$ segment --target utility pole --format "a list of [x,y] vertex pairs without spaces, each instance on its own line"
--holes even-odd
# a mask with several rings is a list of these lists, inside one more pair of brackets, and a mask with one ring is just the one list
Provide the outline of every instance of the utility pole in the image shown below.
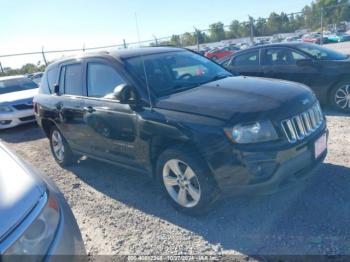
[[124,49],[127,49],[126,41],[127,40],[123,39],[123,43]]
[[200,31],[195,27],[193,26],[194,29],[196,34],[196,40],[197,50],[199,53],[200,48],[199,39],[199,35]]
[[324,20],[323,22],[324,18],[324,8],[322,5],[321,10],[321,36],[320,43],[321,47],[323,44],[324,31],[323,33],[324,30]]
[[156,47],[157,45],[158,47],[158,40],[156,36],[154,35],[152,35],[155,40]]
[[252,45],[254,45],[254,30],[253,25],[254,27],[254,21],[253,17],[252,17],[248,15],[250,23],[250,40]]
[[42,45],[42,53],[43,59],[45,63],[46,67],[47,66],[47,62],[44,51],[44,47]]

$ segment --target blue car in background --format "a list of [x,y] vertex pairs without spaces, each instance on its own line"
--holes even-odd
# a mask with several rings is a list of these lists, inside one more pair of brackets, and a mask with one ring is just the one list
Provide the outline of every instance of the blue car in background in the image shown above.
[[35,120],[33,106],[33,99],[34,95],[38,93],[38,85],[30,79],[25,76],[12,76],[10,77],[0,77],[0,129],[4,129],[9,128],[28,123],[34,122]]

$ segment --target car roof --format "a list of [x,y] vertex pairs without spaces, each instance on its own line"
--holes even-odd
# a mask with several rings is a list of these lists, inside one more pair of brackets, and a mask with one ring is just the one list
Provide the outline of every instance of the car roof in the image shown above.
[[148,55],[155,54],[171,52],[182,51],[186,50],[186,49],[174,47],[143,47],[141,48],[123,49],[115,51],[107,52],[109,51],[93,52],[85,52],[78,55],[66,57],[61,59],[57,60],[48,66],[48,70],[49,69],[56,66],[61,63],[71,60],[76,59],[80,59],[90,57],[94,57],[99,56],[104,57],[108,56],[113,57],[119,60],[124,60],[129,58],[136,57],[144,55]]
[[8,80],[13,79],[28,78],[26,76],[22,75],[13,75],[15,76],[10,76],[0,77],[0,80]]

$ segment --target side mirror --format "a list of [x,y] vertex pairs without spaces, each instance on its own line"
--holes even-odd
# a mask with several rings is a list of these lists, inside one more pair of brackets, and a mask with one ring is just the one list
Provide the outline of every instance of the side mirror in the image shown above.
[[59,85],[58,84],[54,84],[54,94],[59,95]]
[[313,60],[311,59],[301,59],[297,61],[296,64],[297,66],[302,67],[308,67],[313,66]]
[[138,102],[138,97],[137,93],[133,87],[129,85],[125,84],[121,84],[115,88],[113,94],[114,99],[119,101],[122,104],[127,104],[135,106]]

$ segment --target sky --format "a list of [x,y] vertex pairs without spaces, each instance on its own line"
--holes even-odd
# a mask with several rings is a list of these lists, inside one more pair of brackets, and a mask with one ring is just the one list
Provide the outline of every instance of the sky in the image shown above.
[[[83,46],[88,47],[121,44],[124,38],[127,42],[138,42],[135,18],[136,12],[141,40],[151,40],[154,35],[158,38],[183,33],[187,31],[194,31],[193,27],[200,29],[207,29],[211,23],[220,21],[228,25],[232,20],[247,21],[249,15],[255,18],[259,17],[266,17],[273,11],[290,13],[300,11],[306,4],[310,4],[311,0],[238,0],[176,0],[170,1],[160,0],[18,0],[0,0],[0,55],[25,52],[40,51],[42,47],[46,50],[67,49],[81,48]],[[3,67],[18,67],[28,62],[36,63],[43,60],[41,55],[7,58],[0,58],[1,63]],[[57,54],[47,56],[48,60],[57,58]]]

